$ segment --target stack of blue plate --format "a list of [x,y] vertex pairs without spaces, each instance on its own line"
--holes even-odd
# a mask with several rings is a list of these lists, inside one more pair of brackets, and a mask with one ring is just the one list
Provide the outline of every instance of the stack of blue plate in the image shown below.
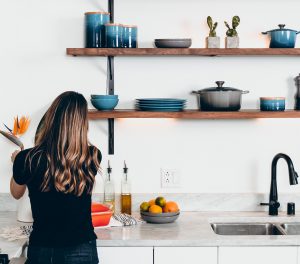
[[169,112],[175,112],[182,111],[185,107],[186,100],[181,99],[167,98],[148,98],[146,99],[136,99],[136,106],[137,110],[144,111]]

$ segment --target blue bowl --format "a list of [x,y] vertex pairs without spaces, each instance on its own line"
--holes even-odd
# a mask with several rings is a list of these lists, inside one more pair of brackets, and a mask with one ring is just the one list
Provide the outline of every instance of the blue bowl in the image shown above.
[[119,101],[119,99],[115,98],[117,99],[91,99],[91,102],[94,107],[98,110],[103,111],[109,111],[114,109],[117,105]]
[[283,97],[261,97],[260,100],[260,107],[261,111],[284,111],[285,109],[285,98]]
[[91,98],[94,99],[118,99],[118,95],[93,95],[95,94],[91,95]]

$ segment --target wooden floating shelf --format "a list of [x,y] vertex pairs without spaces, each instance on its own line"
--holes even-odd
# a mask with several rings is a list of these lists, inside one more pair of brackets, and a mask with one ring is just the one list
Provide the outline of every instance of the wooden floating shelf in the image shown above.
[[257,110],[246,110],[227,112],[207,112],[196,110],[187,110],[180,112],[150,112],[131,110],[123,110],[105,111],[89,110],[89,119],[92,120],[102,119],[119,118],[167,118],[190,119],[245,119],[268,118],[300,118],[300,111],[290,110],[274,112],[269,112]]
[[300,56],[300,48],[288,49],[281,49],[259,48],[248,48],[226,49],[223,48],[219,49],[193,48],[184,49],[172,48],[167,49],[157,48],[138,48],[134,49],[124,48],[67,48],[67,55],[78,56],[101,56],[105,57],[110,56]]

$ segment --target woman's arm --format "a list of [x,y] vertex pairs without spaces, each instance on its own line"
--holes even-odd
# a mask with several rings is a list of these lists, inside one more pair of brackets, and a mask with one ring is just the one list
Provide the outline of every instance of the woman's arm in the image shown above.
[[15,199],[19,200],[24,194],[26,190],[26,185],[21,185],[17,184],[13,178],[12,176],[10,183],[10,190],[11,194]]
[[[10,183],[10,190],[11,194],[15,199],[19,200],[24,194],[26,190],[26,185],[20,185],[16,183],[13,177],[12,176]],[[13,163],[16,157],[19,152],[20,151],[16,151],[12,154],[11,159]]]

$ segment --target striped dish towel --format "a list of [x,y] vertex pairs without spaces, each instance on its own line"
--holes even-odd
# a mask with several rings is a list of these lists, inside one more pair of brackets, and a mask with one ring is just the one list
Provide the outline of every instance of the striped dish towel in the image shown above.
[[113,218],[123,224],[123,226],[131,226],[139,224],[145,222],[133,216],[126,214],[122,214],[120,213],[118,214],[113,215]]

